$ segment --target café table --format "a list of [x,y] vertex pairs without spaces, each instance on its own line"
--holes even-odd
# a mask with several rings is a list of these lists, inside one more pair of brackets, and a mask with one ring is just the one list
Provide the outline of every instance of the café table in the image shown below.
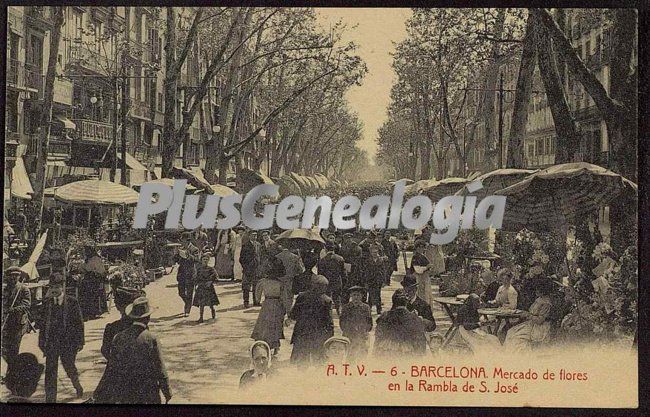
[[464,304],[464,301],[455,297],[434,297],[432,300],[442,305],[443,309],[451,320],[451,325],[445,334],[443,339],[442,348],[446,347],[453,338],[458,329],[458,324],[456,319],[456,315],[454,311],[460,306]]
[[496,335],[501,326],[501,325],[504,320],[515,319],[521,320],[525,312],[523,310],[513,309],[499,307],[495,308],[493,307],[491,308],[482,308],[478,309],[478,313],[488,318],[491,316],[495,318],[496,321],[493,327],[488,326],[489,332],[491,334]]

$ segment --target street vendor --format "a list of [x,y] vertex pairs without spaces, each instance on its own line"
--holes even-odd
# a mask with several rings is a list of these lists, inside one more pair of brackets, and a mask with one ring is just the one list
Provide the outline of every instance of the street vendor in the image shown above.
[[550,295],[553,289],[553,284],[551,280],[547,278],[536,278],[534,284],[536,298],[527,312],[524,312],[523,317],[527,320],[510,328],[505,336],[504,346],[508,351],[515,352],[520,352],[530,350],[543,345],[549,342],[551,326],[549,319],[552,307]]
[[426,304],[431,305],[432,293],[431,282],[429,272],[431,265],[428,259],[425,255],[427,248],[427,243],[422,240],[417,240],[414,247],[415,251],[411,263],[411,273],[415,276],[417,283],[417,294]]

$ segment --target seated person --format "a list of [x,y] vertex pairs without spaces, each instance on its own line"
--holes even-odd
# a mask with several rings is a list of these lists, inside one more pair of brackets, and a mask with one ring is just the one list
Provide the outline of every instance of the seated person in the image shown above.
[[27,403],[31,402],[29,398],[33,395],[37,388],[38,383],[44,370],[44,365],[39,363],[35,355],[31,353],[24,352],[17,355],[12,364],[8,369],[5,379],[6,388],[11,392],[11,396],[5,399],[7,403]]
[[271,367],[271,348],[266,342],[259,340],[261,341],[255,341],[251,346],[250,351],[252,363],[252,369],[245,371],[240,378],[239,389],[246,389],[265,384],[268,379],[274,376],[275,372]]
[[480,316],[478,312],[480,305],[480,298],[477,294],[471,293],[460,308],[456,317],[456,323],[458,326],[458,333],[461,340],[475,353],[481,351],[492,350],[501,346],[497,337],[488,333],[480,328]]
[[509,329],[505,337],[504,346],[509,350],[515,352],[520,352],[530,350],[538,347],[549,342],[551,325],[548,319],[551,312],[552,303],[550,296],[552,289],[552,282],[546,278],[536,279],[534,284],[536,299],[530,307],[528,312],[524,312],[523,317],[525,321]]
[[514,274],[513,270],[509,268],[504,268],[499,271],[498,276],[498,280],[501,284],[498,288],[496,295],[489,303],[498,307],[503,307],[516,310],[518,294],[516,290],[512,285]]

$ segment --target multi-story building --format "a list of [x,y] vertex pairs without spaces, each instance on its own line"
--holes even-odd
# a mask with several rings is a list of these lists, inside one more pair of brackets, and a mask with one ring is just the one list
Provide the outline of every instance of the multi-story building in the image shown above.
[[[587,94],[582,86],[571,74],[566,64],[559,70],[567,100],[581,138],[580,149],[575,159],[605,166],[609,165],[609,147],[605,123],[592,98]],[[611,23],[600,14],[590,10],[565,9],[565,32],[587,66],[603,84],[606,90],[610,89],[609,70],[609,52]],[[555,164],[556,133],[551,111],[537,65],[534,70],[532,91],[528,106],[528,115],[524,140],[525,165],[530,168],[540,168]],[[511,55],[502,58],[499,68],[499,76],[503,75],[502,147],[504,164],[507,157],[508,140],[519,64],[519,56]],[[485,148],[484,141],[475,141],[475,149],[468,150],[468,156],[466,172],[470,173],[476,171],[486,172],[497,167],[490,165],[484,156]],[[452,148],[448,156],[448,164],[446,172],[447,176],[460,176],[463,172],[460,159]],[[495,120],[493,124],[493,143],[499,143],[498,130],[499,119],[498,108],[499,92],[495,96]],[[475,133],[480,139],[485,136],[484,123],[479,121]]]
[[[121,133],[126,130],[128,178],[130,183],[144,180],[146,171],[158,171],[153,168],[161,163],[160,155],[164,108],[163,90],[164,70],[164,9],[152,7],[104,7],[66,6],[57,61],[57,77],[55,81],[52,125],[48,152],[47,187],[60,183],[61,177],[70,174],[86,174],[99,171],[100,176],[106,177],[114,163],[115,145],[121,158]],[[10,6],[8,12],[6,130],[6,143],[19,143],[18,150],[28,172],[34,172],[43,101],[44,83],[49,55],[52,7],[39,6]],[[191,53],[183,68],[179,88],[178,116],[182,114],[187,88],[198,84],[198,54]],[[179,165],[185,152],[185,161],[191,165],[199,165],[202,154],[198,114],[190,130],[190,139],[179,151]],[[125,118],[121,90],[122,80],[126,80],[127,110]],[[117,182],[121,175],[118,163]],[[181,14],[189,12],[183,8]]]

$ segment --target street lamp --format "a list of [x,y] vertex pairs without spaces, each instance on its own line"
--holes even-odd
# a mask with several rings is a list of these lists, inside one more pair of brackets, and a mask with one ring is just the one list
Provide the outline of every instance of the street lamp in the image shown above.
[[93,95],[90,99],[91,104],[96,104],[98,101],[97,97]]
[[259,133],[260,136],[263,141],[266,137],[266,131],[265,129],[261,129]]
[[220,133],[221,128],[220,125],[214,125],[212,128],[212,132],[216,134]]

